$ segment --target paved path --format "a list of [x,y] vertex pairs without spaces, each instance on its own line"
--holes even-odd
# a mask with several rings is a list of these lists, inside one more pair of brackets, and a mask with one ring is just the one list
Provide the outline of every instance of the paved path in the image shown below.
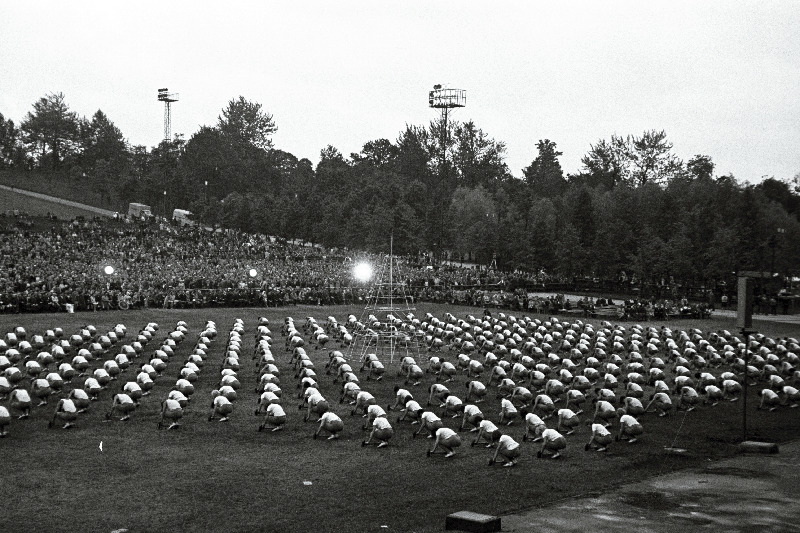
[[[753,314],[753,320],[781,323],[796,324],[800,325],[800,314],[790,315],[781,315]],[[730,309],[717,309],[712,312],[712,317],[720,317],[736,319],[736,310]],[[557,294],[553,292],[534,292],[531,293],[546,299]],[[572,294],[564,294],[564,296],[570,300],[575,301],[581,300],[583,296]],[[622,304],[624,300],[618,299],[611,299],[612,303],[616,305]]]
[[[790,315],[785,315],[779,314],[777,315],[753,314],[753,321],[762,321],[793,324],[800,324],[800,314]],[[736,318],[736,311],[732,310],[721,310],[717,309],[712,313],[712,317],[717,317]]]
[[743,455],[709,463],[705,468],[677,472],[622,486],[604,494],[578,498],[520,514],[502,517],[502,531],[524,533],[600,532],[605,533],[686,533],[696,531],[755,532],[800,532],[800,492],[797,487],[800,476],[800,441],[781,445],[779,455]]

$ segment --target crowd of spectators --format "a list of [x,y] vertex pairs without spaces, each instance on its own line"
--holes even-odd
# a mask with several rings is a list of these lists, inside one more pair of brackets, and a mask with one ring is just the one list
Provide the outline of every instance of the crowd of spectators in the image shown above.
[[[378,267],[386,261],[379,256],[346,250],[326,250],[319,246],[262,235],[171,225],[163,220],[146,223],[96,218],[66,222],[51,220],[49,225],[18,224],[14,230],[0,228],[0,252],[3,262],[0,274],[0,312],[15,313],[153,308],[190,308],[209,307],[366,304],[371,284],[353,278],[353,264],[364,260]],[[557,294],[548,297],[532,296],[532,292],[563,281],[542,273],[502,272],[498,270],[443,263],[434,265],[429,255],[400,256],[400,273],[395,275],[397,300],[443,302],[488,308],[495,307],[542,312],[574,309],[592,317],[596,307],[610,303],[587,298],[573,301]],[[664,318],[668,315],[706,313],[688,305],[678,306],[677,301],[651,299],[624,302],[624,316]]]
[[[53,222],[49,228],[37,232],[22,228],[0,234],[0,252],[4,260],[0,280],[0,312],[14,313],[174,307],[179,308],[225,306],[278,306],[302,304],[363,304],[369,293],[369,283],[356,281],[351,273],[354,262],[365,260],[377,265],[382,261],[378,256],[342,250],[327,250],[309,243],[290,242],[267,236],[173,226],[163,221],[147,223],[116,221],[96,218],[65,223]],[[429,299],[445,287],[507,288],[519,275],[509,276],[497,272],[451,266],[434,269],[424,256],[402,258],[401,294],[412,300]]]

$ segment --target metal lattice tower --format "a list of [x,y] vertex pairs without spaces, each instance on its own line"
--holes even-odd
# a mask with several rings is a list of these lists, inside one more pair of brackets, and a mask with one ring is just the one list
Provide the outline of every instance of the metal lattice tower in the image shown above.
[[179,100],[179,93],[170,93],[167,88],[158,89],[158,100],[165,102],[164,117],[164,141],[171,141],[171,103],[175,102]]
[[[429,93],[429,107],[441,110],[443,129],[443,137],[447,132],[447,122],[450,109],[466,107],[466,91],[461,89],[443,88],[440,84],[436,84],[433,89]],[[447,146],[444,142],[442,146]]]
[[375,282],[368,293],[367,302],[359,321],[364,327],[353,332],[353,339],[346,358],[362,360],[368,353],[375,353],[382,363],[392,364],[395,360],[406,356],[419,357],[422,332],[417,331],[411,324],[415,308],[411,306],[409,297],[406,293],[404,284],[395,281],[399,276],[399,262],[390,250],[389,256],[384,256],[382,264],[375,277]]
[[[448,124],[448,118],[451,109],[462,108],[466,106],[466,91],[461,89],[443,88],[441,84],[436,84],[429,93],[429,107],[441,110],[441,140],[440,173],[439,178],[441,190],[435,192],[438,198],[444,198],[444,189],[447,183],[447,148],[449,139]],[[443,239],[442,229],[444,226],[444,213],[446,209],[444,205],[438,205],[436,210],[438,211],[440,220],[437,225],[439,229],[439,234],[437,238],[440,247]],[[436,255],[436,248],[434,252]]]

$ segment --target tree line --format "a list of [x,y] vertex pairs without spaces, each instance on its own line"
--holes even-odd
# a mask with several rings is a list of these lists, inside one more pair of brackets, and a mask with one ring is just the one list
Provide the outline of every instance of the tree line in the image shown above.
[[330,247],[387,251],[391,231],[396,252],[432,256],[570,278],[636,279],[655,284],[671,281],[696,286],[728,280],[741,269],[796,274],[800,258],[800,173],[791,182],[768,178],[756,185],[738,181],[733,175],[716,176],[712,157],[698,154],[685,162],[676,155],[665,131],[651,130],[638,135],[613,136],[591,144],[578,173],[564,174],[556,141],[539,139],[530,165],[523,169],[523,180],[513,177],[505,162],[505,143],[492,138],[471,121],[406,125],[394,140],[378,139],[365,142],[360,152],[346,156],[330,144],[322,149],[316,169],[310,161],[274,147],[271,138],[278,126],[261,105],[240,96],[229,101],[213,126],[203,126],[186,141],[179,134],[155,147],[131,146],[113,122],[99,109],[89,120],[70,110],[62,93],[42,96],[18,125],[0,114],[0,169],[47,172],[100,191],[118,206],[137,201],[165,208],[189,208],[202,222],[240,230],[314,241]]

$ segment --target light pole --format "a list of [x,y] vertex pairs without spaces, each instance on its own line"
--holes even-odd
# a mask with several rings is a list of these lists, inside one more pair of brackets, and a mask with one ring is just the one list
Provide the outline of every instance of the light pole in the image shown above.
[[167,192],[165,189],[163,192],[163,207],[164,217],[167,218],[168,218],[167,213],[166,202]]
[[[465,107],[466,103],[466,97],[465,90],[459,89],[443,88],[441,84],[435,84],[429,94],[429,107],[440,110],[441,114],[441,120],[440,124],[441,130],[441,148],[439,184],[435,193],[436,197],[442,198],[447,182],[447,155],[448,133],[447,127],[450,110]],[[444,214],[445,206],[440,203],[434,207],[438,214],[438,219],[435,223],[436,228],[434,236],[434,261],[439,261],[441,253],[438,246],[443,245],[444,233]]]
[[786,230],[782,227],[778,227],[773,235],[772,234],[767,244],[771,247],[771,268],[770,272],[773,276],[775,272],[775,251],[778,244],[778,235],[784,234]]
[[[775,232],[779,235],[782,235],[786,233],[786,229],[782,227],[778,227]],[[783,287],[784,283],[783,276],[781,276],[781,287]],[[776,246],[781,243],[776,241]],[[773,248],[773,252],[774,254],[774,250]],[[782,236],[781,239],[783,238]]]

